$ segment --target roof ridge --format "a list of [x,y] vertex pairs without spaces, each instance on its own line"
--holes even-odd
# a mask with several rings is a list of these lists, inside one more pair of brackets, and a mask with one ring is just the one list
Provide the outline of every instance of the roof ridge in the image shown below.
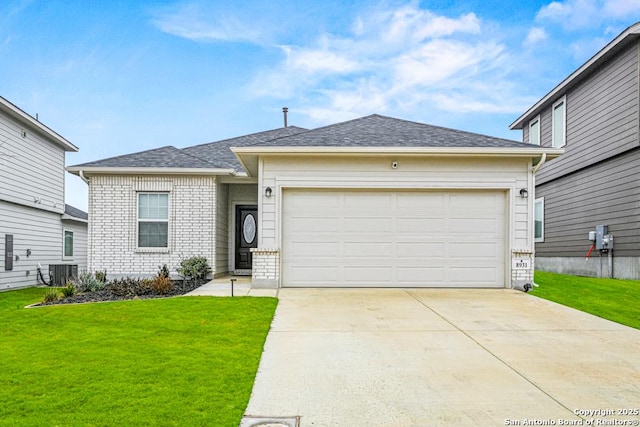
[[285,127],[276,128],[264,131],[256,132],[249,134],[238,136],[210,142],[198,144],[181,148],[180,150],[182,150],[200,147],[212,144],[217,144],[222,143],[229,142],[233,140],[254,137],[259,135],[282,130],[290,128],[301,129],[306,132],[308,129],[303,128],[296,126],[289,126],[285,128]]

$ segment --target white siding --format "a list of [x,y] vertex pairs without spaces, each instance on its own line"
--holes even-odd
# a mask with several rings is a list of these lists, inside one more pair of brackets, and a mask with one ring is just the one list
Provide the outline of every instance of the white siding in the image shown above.
[[[19,124],[6,116],[0,115],[0,199],[58,213],[64,213],[64,168],[65,154],[63,149],[47,141],[34,131]],[[23,137],[23,130],[27,135]],[[38,203],[33,202],[38,199]]]
[[[2,265],[0,269],[0,289],[4,289],[29,286],[38,284],[36,278],[38,262],[42,265],[46,280],[48,277],[48,264],[78,264],[79,272],[86,268],[86,224],[70,221],[61,221],[60,214],[27,207],[16,204],[0,201],[0,252]],[[11,234],[14,238],[14,255],[19,256],[18,260],[14,259],[13,270],[5,272],[4,257],[5,234]],[[63,259],[62,255],[63,239],[63,227],[74,231],[74,258]],[[27,257],[27,249],[31,249],[31,255]]]
[[[159,266],[166,263],[174,274],[181,259],[193,256],[205,256],[213,269],[216,265],[215,245],[216,201],[216,177],[147,177],[125,176],[95,176],[90,179],[89,207],[91,222],[89,244],[89,261],[91,270],[107,270],[109,277],[128,275],[133,276],[150,276],[156,273]],[[137,246],[136,210],[137,206],[137,195],[139,191],[149,192],[158,191],[169,192],[169,248],[163,248],[139,250]]]
[[[349,189],[402,191],[411,190],[496,190],[505,194],[505,232],[504,259],[509,260],[514,249],[529,251],[533,248],[533,177],[530,171],[531,161],[527,159],[476,157],[385,156],[288,156],[266,155],[261,157],[259,167],[260,183],[258,188],[272,187],[274,191],[273,197],[259,197],[259,249],[282,249],[283,238],[282,234],[283,196],[286,191],[297,189]],[[528,190],[529,198],[521,198],[518,191],[523,188]],[[510,277],[510,261],[505,267],[505,277]],[[394,161],[398,164],[398,168],[391,168]],[[281,272],[288,267],[280,265]]]
[[217,183],[216,190],[216,205],[215,209],[216,221],[216,238],[215,245],[216,249],[215,274],[219,275],[229,271],[229,228],[229,217],[228,213],[229,207],[229,185],[225,184]]

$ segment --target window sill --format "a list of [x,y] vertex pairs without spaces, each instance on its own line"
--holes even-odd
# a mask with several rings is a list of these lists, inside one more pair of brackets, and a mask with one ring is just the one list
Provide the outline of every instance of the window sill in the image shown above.
[[166,254],[170,253],[170,252],[169,248],[155,247],[151,247],[147,248],[137,248],[135,249],[135,253],[166,253]]

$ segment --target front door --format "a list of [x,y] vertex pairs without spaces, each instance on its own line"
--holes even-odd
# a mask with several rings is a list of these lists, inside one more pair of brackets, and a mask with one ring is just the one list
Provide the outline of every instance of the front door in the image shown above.
[[240,205],[236,207],[236,228],[235,232],[236,238],[235,270],[250,270],[252,267],[252,255],[250,249],[257,247],[257,206]]

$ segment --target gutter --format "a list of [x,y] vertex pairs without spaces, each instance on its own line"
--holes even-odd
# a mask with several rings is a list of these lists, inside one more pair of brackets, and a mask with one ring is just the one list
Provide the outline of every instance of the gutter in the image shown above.
[[545,153],[542,153],[542,156],[540,160],[532,169],[533,174],[535,174],[542,166],[546,161],[547,155],[546,151]]

